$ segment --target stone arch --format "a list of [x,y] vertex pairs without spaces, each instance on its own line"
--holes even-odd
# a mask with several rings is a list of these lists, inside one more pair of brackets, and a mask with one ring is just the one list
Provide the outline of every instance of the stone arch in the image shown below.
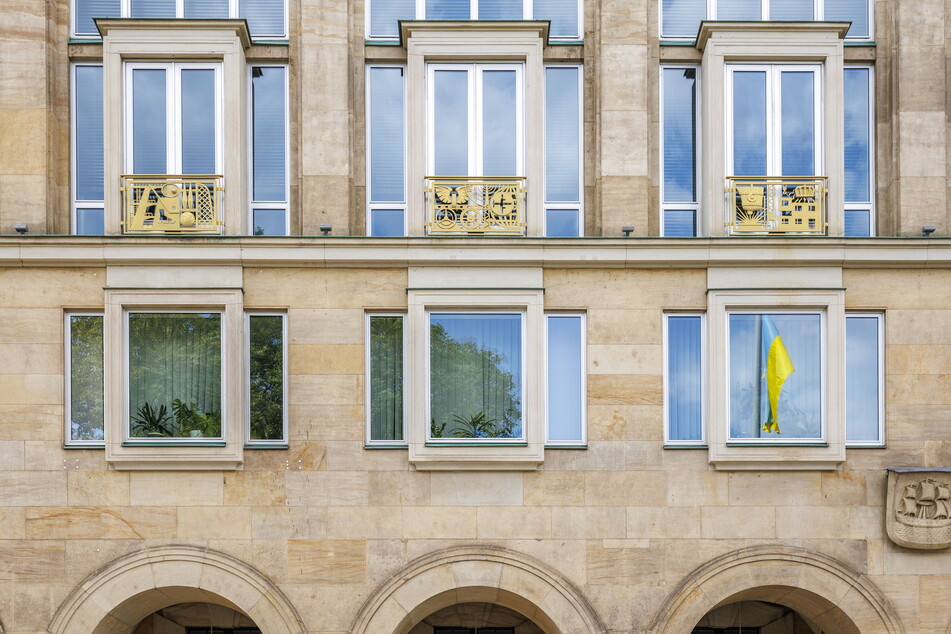
[[685,577],[668,597],[651,623],[648,631],[658,634],[678,634],[689,631],[709,610],[740,601],[755,600],[781,604],[793,609],[828,632],[844,634],[903,634],[905,630],[889,601],[867,577],[834,558],[801,548],[760,546],[737,550],[719,557],[701,566]]
[[205,602],[223,605],[248,615],[265,634],[301,634],[305,629],[298,614],[283,593],[261,573],[238,559],[217,551],[187,546],[164,546],[142,550],[119,558],[92,574],[72,592],[58,609],[48,629],[50,634],[71,634],[77,632],[89,632],[95,634],[128,634],[144,618],[153,612],[177,603]]
[[500,547],[486,546],[460,546],[425,555],[411,562],[384,582],[368,597],[350,628],[351,634],[404,634],[418,622],[433,612],[458,603],[475,602],[494,603],[514,610],[531,619],[548,634],[601,634],[607,630],[589,602],[573,584],[558,573],[530,557]]

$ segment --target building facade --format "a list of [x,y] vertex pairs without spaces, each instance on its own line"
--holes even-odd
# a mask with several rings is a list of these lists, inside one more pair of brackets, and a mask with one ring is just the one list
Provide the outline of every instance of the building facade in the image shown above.
[[929,0],[8,0],[0,12],[0,632],[22,634],[316,634],[951,633],[951,158],[946,6]]

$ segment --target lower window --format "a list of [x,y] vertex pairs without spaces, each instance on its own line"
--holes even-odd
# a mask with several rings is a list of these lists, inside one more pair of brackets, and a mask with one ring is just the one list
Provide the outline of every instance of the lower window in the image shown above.
[[128,438],[133,439],[151,438],[170,439],[223,438],[222,421],[223,400],[222,395],[222,329],[220,313],[128,313],[128,374],[129,404]]
[[430,440],[465,439],[476,441],[489,441],[497,439],[524,439],[522,419],[523,332],[523,318],[522,314],[430,313],[429,318],[429,382]]
[[786,440],[795,439],[818,440],[823,437],[823,412],[822,376],[823,340],[822,317],[820,313],[730,313],[729,318],[729,364],[730,440]]

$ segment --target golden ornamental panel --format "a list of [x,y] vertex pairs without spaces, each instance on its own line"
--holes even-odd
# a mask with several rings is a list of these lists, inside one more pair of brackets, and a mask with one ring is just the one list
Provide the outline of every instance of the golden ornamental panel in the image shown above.
[[222,225],[221,212],[222,177],[218,175],[123,175],[123,233],[148,233],[163,232],[186,233],[219,233]]
[[465,235],[470,234],[525,235],[525,179],[520,177],[428,177],[426,190],[427,210],[426,228],[429,235]]
[[826,235],[828,225],[826,217],[827,196],[826,177],[811,176],[795,177],[734,177],[728,177],[727,197],[730,220],[726,224],[732,235],[769,234],[795,234]]

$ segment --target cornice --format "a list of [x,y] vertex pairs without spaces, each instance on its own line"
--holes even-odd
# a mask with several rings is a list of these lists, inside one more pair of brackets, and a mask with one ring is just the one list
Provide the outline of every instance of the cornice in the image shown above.
[[237,19],[191,19],[169,18],[96,18],[94,21],[103,39],[109,37],[111,32],[119,33],[124,32],[162,32],[174,34],[217,31],[237,36],[245,50],[251,46],[251,40],[247,20],[243,18]]
[[717,34],[767,36],[782,33],[794,33],[804,35],[820,35],[829,34],[834,35],[836,39],[843,41],[851,25],[850,22],[780,21],[715,21],[703,20],[700,25],[696,41],[696,48],[703,51],[709,39]]
[[660,238],[591,238],[569,239],[531,238],[469,238],[265,237],[163,238],[114,236],[102,237],[76,236],[1,236],[0,241],[0,267],[99,267],[115,265],[169,265],[400,268],[411,266],[528,266],[584,268],[668,268],[838,266],[845,268],[951,268],[951,238],[704,238],[682,239]]

